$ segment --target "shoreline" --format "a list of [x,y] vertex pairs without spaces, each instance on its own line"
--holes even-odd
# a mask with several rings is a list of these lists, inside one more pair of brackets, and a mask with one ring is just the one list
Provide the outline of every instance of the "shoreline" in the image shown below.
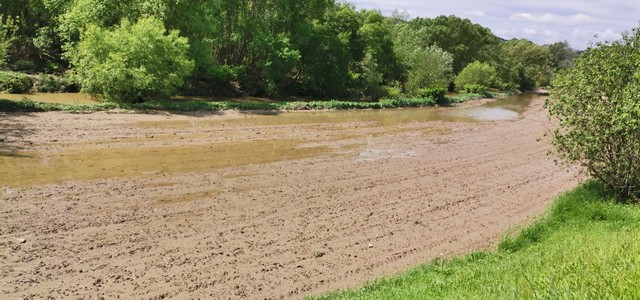
[[497,94],[492,98],[479,96],[463,100],[447,97],[447,104],[443,105],[437,104],[437,101],[430,98],[411,98],[383,99],[376,102],[334,100],[308,101],[258,102],[221,101],[217,102],[191,101],[177,101],[133,103],[118,103],[108,102],[91,104],[87,103],[57,103],[34,101],[27,98],[20,100],[0,99],[0,113],[30,113],[56,111],[75,113],[92,113],[96,112],[121,113],[136,113],[149,114],[165,112],[172,113],[181,113],[192,112],[199,113],[228,111],[233,110],[238,111],[260,113],[270,112],[313,111],[367,109],[382,109],[428,107],[448,107],[481,105],[485,103],[507,97],[513,94]]

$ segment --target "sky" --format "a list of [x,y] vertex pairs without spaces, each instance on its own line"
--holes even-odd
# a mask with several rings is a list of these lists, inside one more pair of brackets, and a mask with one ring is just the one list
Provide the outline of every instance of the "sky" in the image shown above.
[[455,15],[459,17],[468,19],[492,30],[494,34],[504,39],[519,38],[524,38],[541,45],[566,40],[574,49],[583,50],[591,43],[598,41],[608,41],[620,39],[622,33],[640,25],[640,0],[538,0],[534,1],[462,0],[433,0],[429,1],[411,0],[346,0],[360,9],[378,9],[385,15],[390,15],[395,9],[408,13],[410,18],[419,17],[432,18],[441,15]]

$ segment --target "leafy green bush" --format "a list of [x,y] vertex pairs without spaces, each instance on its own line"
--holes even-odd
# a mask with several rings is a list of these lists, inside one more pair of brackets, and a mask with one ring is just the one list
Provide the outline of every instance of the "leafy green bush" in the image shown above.
[[31,79],[28,75],[16,72],[0,71],[0,91],[10,93],[26,93],[30,91],[33,85],[33,83]]
[[462,87],[462,92],[467,93],[482,94],[486,94],[488,90],[486,86],[481,85],[477,84],[467,84]]
[[443,87],[430,87],[432,88],[419,89],[418,92],[418,96],[422,98],[430,98],[437,102],[438,103],[443,103],[445,100],[446,91],[448,91]]
[[622,40],[610,43],[600,43],[584,52],[577,60],[574,67],[561,73],[554,79],[550,98],[546,104],[551,117],[558,119],[559,128],[553,132],[553,140],[559,156],[566,161],[581,163],[591,175],[600,180],[617,193],[621,199],[640,200],[640,64],[640,28],[634,30],[632,35],[625,35]]
[[167,98],[179,87],[183,84],[184,78],[190,74],[194,66],[193,61],[188,58],[189,43],[187,39],[179,36],[177,31],[170,31],[167,35],[162,21],[155,18],[144,18],[133,24],[123,18],[119,26],[112,30],[108,30],[94,25],[89,25],[82,37],[72,58],[72,62],[76,69],[83,91],[110,101],[131,102],[141,102],[156,98]]
[[40,75],[31,76],[33,82],[33,86],[32,91],[35,92],[53,93],[56,92],[78,92],[80,88],[75,79],[72,75],[68,74],[64,74],[63,76],[59,76],[48,74],[42,74]]
[[389,84],[385,86],[384,87],[386,95],[386,98],[397,99],[395,98],[400,98],[402,95],[402,88],[401,83],[397,81],[394,81]]
[[461,103],[472,100],[476,100],[481,99],[485,97],[486,96],[482,94],[472,93],[464,93],[457,96],[453,97],[446,96],[447,100],[451,103]]
[[497,77],[497,73],[496,69],[492,66],[486,63],[482,63],[478,61],[474,61],[465,67],[458,75],[455,80],[455,85],[460,88],[469,85],[477,85],[481,86],[488,87],[494,86]]
[[60,82],[58,78],[52,75],[44,74],[45,75],[35,76],[33,82],[34,80],[33,90],[36,92],[58,92],[61,90],[61,86]]

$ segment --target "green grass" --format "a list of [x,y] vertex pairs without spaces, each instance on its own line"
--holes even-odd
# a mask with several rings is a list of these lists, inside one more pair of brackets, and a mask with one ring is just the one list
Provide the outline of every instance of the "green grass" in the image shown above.
[[[436,105],[436,101],[430,98],[403,98],[399,99],[383,99],[377,102],[333,100],[319,101],[308,101],[256,102],[220,101],[211,102],[203,101],[153,101],[141,103],[113,103],[109,102],[94,104],[65,104],[38,102],[27,99],[18,101],[0,100],[0,112],[34,112],[55,111],[78,112],[91,112],[120,109],[138,112],[157,111],[212,111],[235,110],[312,110],[333,109],[337,110],[346,109],[375,109],[409,107],[423,107]],[[487,96],[476,94],[463,94],[456,97],[447,97],[448,103],[459,103],[470,100],[477,99]],[[494,96],[504,96],[504,94],[497,94]]]
[[590,182],[557,199],[545,218],[524,229],[518,236],[504,239],[495,251],[474,253],[447,261],[435,261],[419,267],[397,277],[381,279],[370,283],[357,290],[333,293],[322,296],[316,299],[530,299],[640,299],[640,207],[616,203],[613,196],[605,191],[599,183]]

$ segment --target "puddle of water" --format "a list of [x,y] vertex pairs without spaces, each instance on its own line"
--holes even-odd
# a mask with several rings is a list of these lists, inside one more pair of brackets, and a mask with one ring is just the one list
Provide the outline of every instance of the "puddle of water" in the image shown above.
[[83,93],[41,93],[19,94],[12,94],[0,93],[0,99],[5,99],[10,100],[17,101],[21,100],[25,98],[29,99],[33,101],[49,103],[76,104],[95,104],[100,102],[93,99],[88,95]]
[[489,102],[483,105],[475,107],[460,107],[452,109],[446,112],[451,116],[466,117],[470,118],[476,121],[497,121],[512,120],[518,118],[529,106],[532,100],[540,96],[533,94],[521,94],[519,95],[511,96]]
[[510,110],[516,112],[520,114],[524,112],[528,108],[532,101],[541,96],[536,94],[521,94],[519,95],[511,96],[500,99],[496,101],[490,102],[482,106],[488,108],[500,108]]
[[477,121],[496,121],[511,120],[517,118],[519,115],[519,113],[511,110],[498,107],[471,107],[473,108],[453,110],[448,113],[454,116],[467,117]]
[[26,153],[30,156],[20,157],[0,157],[0,164],[4,172],[0,172],[0,181],[6,186],[29,186],[39,184],[57,183],[67,181],[140,176],[154,176],[149,174],[175,173],[210,170],[236,166],[290,160],[321,155],[334,151],[328,147],[301,147],[302,141],[292,140],[261,140],[257,141],[220,143],[208,145],[131,148],[84,149],[73,152],[49,155],[41,153]]

